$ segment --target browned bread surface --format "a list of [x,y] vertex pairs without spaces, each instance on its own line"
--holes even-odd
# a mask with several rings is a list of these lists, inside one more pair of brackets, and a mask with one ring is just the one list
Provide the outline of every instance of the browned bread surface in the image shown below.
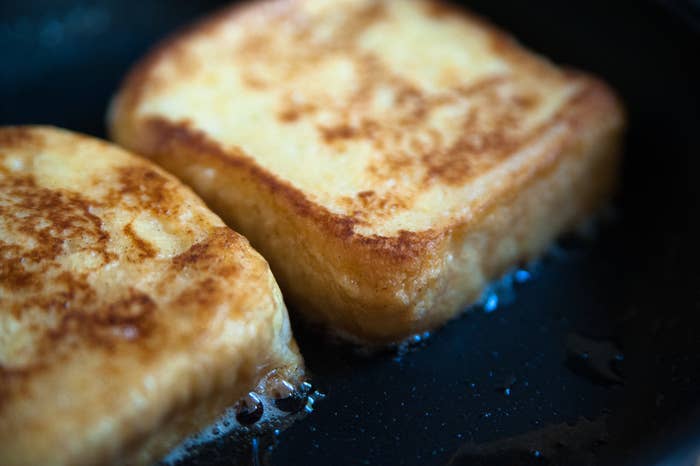
[[193,187],[223,219],[247,236],[269,261],[287,297],[305,316],[357,341],[388,343],[439,325],[477,297],[484,284],[520,260],[536,257],[555,236],[586,218],[610,197],[615,183],[623,116],[619,102],[604,84],[584,74],[560,69],[522,48],[508,36],[471,14],[428,0],[370,0],[277,0],[248,3],[226,10],[161,44],[131,72],[114,101],[109,117],[114,140],[149,156]]
[[258,383],[269,371],[276,369],[294,376],[300,363],[280,294],[266,262],[249,246],[248,241],[224,225],[188,188],[153,164],[102,141],[48,127],[0,127],[0,465],[61,465],[150,464],[190,433],[204,426]]

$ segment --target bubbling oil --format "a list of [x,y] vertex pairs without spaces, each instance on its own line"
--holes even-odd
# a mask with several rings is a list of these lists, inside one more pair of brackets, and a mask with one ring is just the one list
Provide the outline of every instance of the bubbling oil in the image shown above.
[[239,441],[250,442],[254,459],[259,456],[259,437],[276,437],[291,424],[313,412],[315,403],[325,398],[324,394],[317,390],[306,380],[295,386],[287,380],[279,380],[265,393],[251,392],[225,411],[217,420],[199,432],[187,438],[171,451],[162,461],[162,465],[174,466],[194,455],[205,445],[233,436]]

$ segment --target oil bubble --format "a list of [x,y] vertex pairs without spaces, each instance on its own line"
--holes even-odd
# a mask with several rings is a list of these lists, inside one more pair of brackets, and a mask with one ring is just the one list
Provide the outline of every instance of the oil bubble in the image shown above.
[[263,403],[259,396],[255,392],[250,392],[247,396],[237,402],[234,406],[236,413],[236,420],[243,425],[251,425],[261,419],[264,411]]

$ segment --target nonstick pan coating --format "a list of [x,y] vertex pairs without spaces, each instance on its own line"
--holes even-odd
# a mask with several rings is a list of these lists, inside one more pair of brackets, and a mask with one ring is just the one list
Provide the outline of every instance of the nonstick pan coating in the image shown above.
[[[602,229],[593,244],[564,244],[565,254],[555,254],[544,260],[533,279],[517,287],[515,301],[492,312],[476,311],[450,323],[417,349],[400,356],[390,352],[363,358],[347,348],[333,348],[297,321],[295,331],[316,387],[327,395],[311,414],[274,438],[241,443],[231,440],[210,446],[185,464],[196,465],[254,464],[293,465],[403,464],[407,465],[630,464],[694,464],[700,453],[700,333],[697,319],[700,303],[696,217],[699,213],[700,103],[700,38],[697,2],[512,0],[473,0],[468,6],[515,34],[526,45],[556,61],[597,73],[616,87],[626,103],[630,121],[626,149],[623,186],[615,204],[615,219]],[[108,99],[131,64],[162,36],[221,5],[215,1],[38,1],[0,2],[0,124],[45,123],[105,137],[104,115]]]

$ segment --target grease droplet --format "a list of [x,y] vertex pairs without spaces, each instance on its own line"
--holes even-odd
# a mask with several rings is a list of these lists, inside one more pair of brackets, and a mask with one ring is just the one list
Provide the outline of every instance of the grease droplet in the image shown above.
[[234,406],[234,410],[236,411],[236,420],[243,425],[250,425],[255,423],[263,416],[263,406],[262,401],[256,393],[250,392],[247,396],[238,401]]

